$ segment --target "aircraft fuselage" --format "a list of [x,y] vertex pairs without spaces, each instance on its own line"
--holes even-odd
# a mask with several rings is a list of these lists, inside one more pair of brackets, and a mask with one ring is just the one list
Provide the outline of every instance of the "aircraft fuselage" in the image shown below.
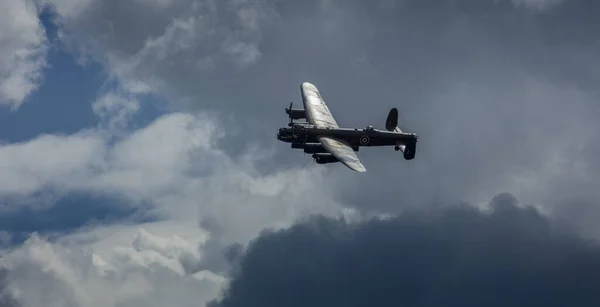
[[295,125],[288,128],[280,128],[277,135],[278,140],[290,143],[311,143],[318,142],[318,138],[322,136],[329,136],[344,140],[351,146],[363,146],[367,147],[374,146],[394,146],[398,144],[403,144],[416,142],[417,138],[416,134],[412,133],[404,133],[394,132],[370,128],[363,129],[353,128],[323,128],[307,127],[299,125]]

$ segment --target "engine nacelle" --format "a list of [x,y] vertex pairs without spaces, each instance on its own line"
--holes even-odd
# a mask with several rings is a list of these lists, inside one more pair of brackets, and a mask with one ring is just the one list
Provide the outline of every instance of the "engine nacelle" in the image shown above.
[[319,143],[306,143],[304,147],[304,152],[308,154],[325,153],[327,153],[327,150]]
[[301,143],[295,142],[297,143],[291,143],[291,148],[296,149],[303,149],[305,153],[310,153],[308,154],[316,153],[327,152],[320,143]]
[[339,162],[339,161],[336,157],[329,153],[316,153],[311,156],[315,159],[315,162],[319,164],[323,164]]
[[[296,149],[303,149],[305,153],[311,154],[318,153],[329,153],[322,145],[321,143],[291,143],[291,148]],[[360,151],[359,150],[359,146],[351,146],[351,148],[356,152]]]
[[305,119],[306,117],[306,113],[304,109],[286,109],[286,113],[288,114],[290,119]]

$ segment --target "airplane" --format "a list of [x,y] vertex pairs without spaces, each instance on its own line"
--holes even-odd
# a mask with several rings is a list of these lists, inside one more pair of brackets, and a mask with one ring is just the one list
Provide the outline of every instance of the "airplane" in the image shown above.
[[[293,109],[293,102],[285,109],[290,121],[287,127],[283,127],[278,130],[277,139],[283,142],[291,143],[291,148],[298,149],[303,149],[305,153],[310,153],[317,164],[323,164],[340,162],[352,170],[365,173],[366,169],[356,154],[361,146],[365,147],[382,146],[394,146],[395,151],[401,151],[406,160],[414,159],[416,151],[417,134],[403,132],[398,126],[398,109],[392,108],[388,114],[385,126],[386,130],[375,129],[370,125],[363,129],[353,128],[341,128],[336,121],[316,86],[308,82],[304,82],[300,85],[304,109]],[[305,119],[307,122],[293,122],[298,119]]]

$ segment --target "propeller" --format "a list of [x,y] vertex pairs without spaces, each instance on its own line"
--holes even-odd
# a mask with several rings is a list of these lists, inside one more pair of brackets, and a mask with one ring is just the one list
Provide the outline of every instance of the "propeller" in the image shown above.
[[292,112],[293,101],[291,101],[289,106],[290,107],[285,109],[287,115],[288,113],[289,117],[289,122],[288,126],[292,126],[293,125]]

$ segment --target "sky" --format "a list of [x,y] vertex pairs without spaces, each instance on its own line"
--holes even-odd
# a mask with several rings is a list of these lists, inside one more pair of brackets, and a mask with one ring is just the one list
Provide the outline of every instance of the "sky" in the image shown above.
[[[438,306],[443,302],[471,306],[533,306],[576,301],[582,306],[597,306],[600,226],[600,193],[596,187],[600,179],[600,90],[600,38],[597,33],[600,2],[593,0],[317,0],[10,0],[0,2],[0,306],[210,306],[353,305],[403,303],[409,306]],[[318,165],[308,156],[275,139],[276,130],[288,122],[284,109],[292,101],[301,106],[300,83],[307,81],[316,85],[341,127],[383,127],[389,108],[398,107],[400,129],[420,134],[416,158],[407,162],[393,148],[365,148],[358,153],[368,172],[356,173],[339,164]]]

